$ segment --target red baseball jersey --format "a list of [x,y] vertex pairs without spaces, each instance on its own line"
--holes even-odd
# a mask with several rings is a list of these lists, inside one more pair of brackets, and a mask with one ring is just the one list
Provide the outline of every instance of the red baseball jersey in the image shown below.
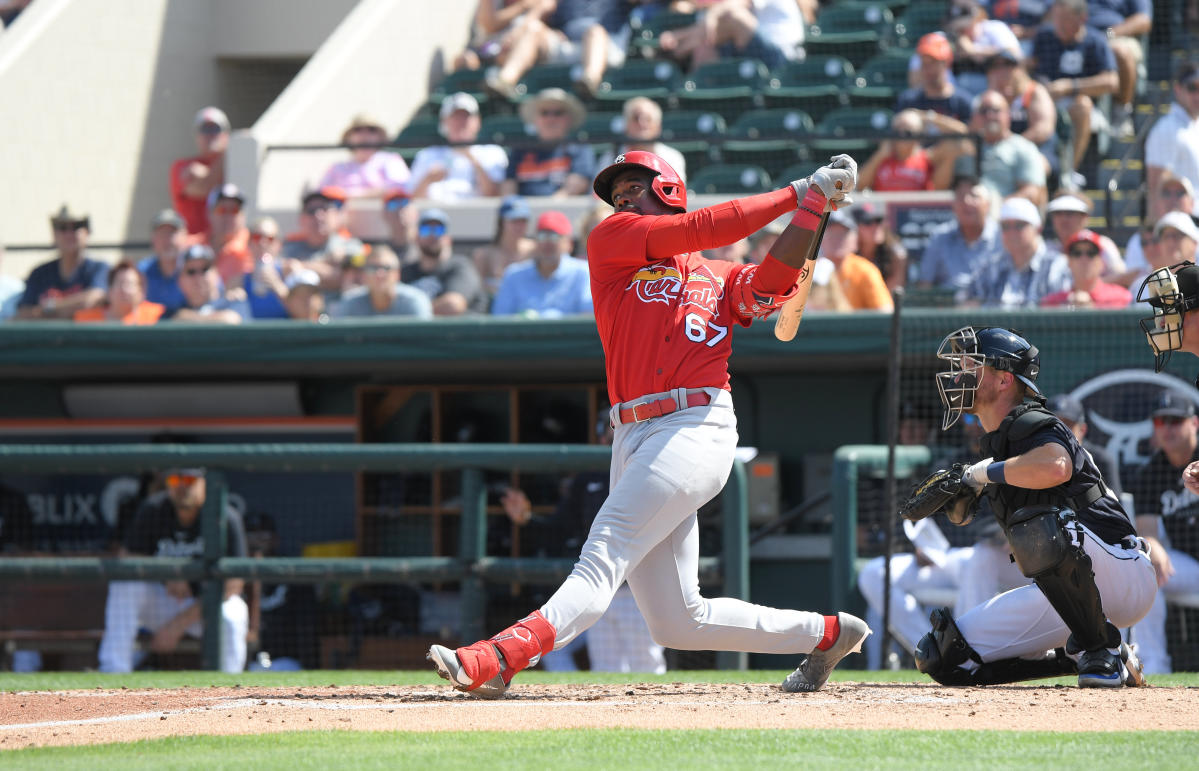
[[749,235],[796,206],[795,193],[789,188],[678,215],[656,216],[627,212],[615,214],[601,222],[589,235],[587,249],[596,322],[605,354],[609,398],[613,404],[676,388],[729,387],[727,360],[731,352],[731,334],[734,323],[746,326],[753,320],[734,305],[729,290],[740,274],[757,266],[703,259],[696,251],[732,243]]

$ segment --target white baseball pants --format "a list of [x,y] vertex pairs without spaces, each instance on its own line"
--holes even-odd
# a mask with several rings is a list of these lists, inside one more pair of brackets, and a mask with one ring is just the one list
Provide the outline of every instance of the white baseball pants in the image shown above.
[[[157,630],[195,602],[193,598],[182,600],[169,595],[163,583],[136,581],[110,581],[105,613],[105,630],[99,650],[99,668],[101,672],[131,673],[135,664],[135,643],[139,629]],[[233,595],[222,602],[221,647],[221,669],[225,672],[236,673],[244,670],[247,656],[246,645],[249,617],[247,605],[241,596]],[[201,637],[203,624],[197,622],[186,630],[186,636]]]
[[1187,553],[1167,548],[1167,553],[1176,571],[1164,587],[1157,591],[1151,608],[1142,620],[1132,628],[1132,639],[1136,644],[1146,674],[1167,674],[1172,672],[1172,662],[1168,653],[1166,637],[1166,623],[1167,605],[1171,599],[1171,594],[1189,594],[1199,592],[1199,562]]
[[[720,492],[730,472],[738,437],[731,395],[723,389],[710,388],[711,404],[685,409],[647,421],[616,426],[614,439],[610,495],[598,512],[573,572],[540,610],[557,631],[556,648],[563,647],[602,616],[622,582],[626,580],[657,644],[681,650],[728,650],[779,654],[811,652],[824,636],[824,620],[822,614],[764,607],[731,598],[706,599],[700,595],[698,577],[699,555],[697,509]],[[616,410],[679,394],[673,392],[649,395],[612,407]]]
[[[964,638],[985,662],[1018,657],[1032,657],[1065,645],[1071,632],[1036,585],[1029,584],[998,595],[957,618],[956,623]],[[1104,612],[1111,623],[1121,628],[1136,624],[1149,610],[1156,592],[1156,580],[1153,568],[1145,552],[1106,544],[1083,525],[1073,522],[1066,526],[1080,540],[1091,561]]]

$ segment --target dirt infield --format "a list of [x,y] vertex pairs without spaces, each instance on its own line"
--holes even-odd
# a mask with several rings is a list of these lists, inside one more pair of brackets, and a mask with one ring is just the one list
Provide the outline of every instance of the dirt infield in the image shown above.
[[1085,731],[1126,730],[1199,730],[1199,703],[1189,687],[1087,691],[1069,685],[948,688],[933,684],[832,683],[816,694],[788,694],[769,684],[666,684],[558,685],[516,685],[504,701],[487,702],[464,696],[444,686],[285,688],[187,688],[164,690],[96,690],[0,694],[0,749],[116,742],[181,735],[247,734],[316,729],[432,731],[461,730],[522,730],[556,728],[697,728],[988,729]]

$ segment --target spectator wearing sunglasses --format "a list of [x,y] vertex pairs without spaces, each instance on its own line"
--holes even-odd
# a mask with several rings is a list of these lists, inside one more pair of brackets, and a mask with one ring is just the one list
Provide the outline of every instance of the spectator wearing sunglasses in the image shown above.
[[1120,285],[1104,282],[1101,278],[1104,272],[1103,241],[1100,235],[1088,229],[1084,229],[1075,233],[1066,241],[1065,250],[1068,265],[1073,281],[1071,288],[1046,295],[1041,301],[1042,307],[1058,307],[1103,309],[1128,307],[1132,298],[1128,289]]
[[470,258],[454,253],[449,217],[442,209],[431,208],[420,212],[417,235],[418,260],[402,266],[401,281],[423,291],[431,299],[434,316],[456,316],[468,313],[483,313],[487,312],[488,298],[478,271]]
[[1062,254],[1048,247],[1041,234],[1042,219],[1035,205],[1027,198],[1013,197],[1004,201],[999,214],[1002,252],[980,265],[967,289],[959,295],[959,305],[1010,309],[1035,308],[1045,296],[1067,289],[1072,285],[1070,271]]
[[428,295],[419,289],[400,282],[400,262],[396,254],[386,244],[379,244],[365,257],[363,268],[365,285],[345,292],[340,301],[332,307],[330,314],[333,318],[389,316],[408,316],[427,319],[433,316],[432,304]]
[[412,165],[411,194],[413,198],[426,198],[443,202],[453,202],[480,196],[497,196],[507,172],[508,156],[498,144],[476,144],[481,124],[478,101],[468,93],[458,92],[446,97],[441,103],[439,131],[446,140],[446,144],[427,147],[417,152]]
[[[203,632],[203,621],[199,599],[199,585],[181,581],[154,582],[142,581],[112,581],[109,588],[105,612],[105,629],[99,651],[99,667],[101,672],[131,672],[147,654],[135,645],[139,631],[144,628],[152,633],[146,648],[153,653],[174,652],[184,635],[198,638]],[[177,557],[203,558],[204,546],[200,513],[206,499],[206,474],[204,468],[181,468],[168,471],[165,490],[146,498],[137,511],[123,541],[119,556]],[[243,579],[227,579],[224,586],[220,631],[220,666],[223,672],[241,672],[246,663],[246,637],[249,625],[249,610],[241,595],[244,587]],[[224,555],[234,557],[247,557],[246,538],[240,513],[226,505]]]
[[571,256],[573,241],[573,227],[568,217],[560,211],[552,210],[542,214],[537,221],[536,242],[532,259],[514,264],[506,270],[492,306],[492,315],[522,315],[528,317],[550,318],[593,313],[588,266],[586,262]]
[[1149,272],[1151,261],[1151,253],[1157,249],[1153,233],[1154,225],[1161,217],[1172,211],[1179,211],[1190,214],[1195,204],[1194,188],[1187,178],[1176,176],[1168,171],[1160,175],[1156,196],[1149,196],[1148,216],[1144,219],[1138,232],[1133,234],[1126,245],[1124,255],[1126,266],[1126,272],[1121,283],[1130,286],[1132,280]]
[[1048,162],[1033,143],[1012,131],[1010,106],[1006,98],[997,91],[987,90],[975,98],[971,128],[980,134],[982,140],[976,152],[974,143],[967,140],[959,143],[964,154],[955,162],[956,173],[967,173],[972,170],[975,160],[972,156],[977,152],[981,153],[979,165],[983,182],[1001,197],[1017,196],[1030,200],[1039,207],[1044,207],[1048,197],[1047,182]]
[[252,268],[243,276],[241,281],[253,319],[286,319],[290,317],[287,306],[289,287],[288,278],[303,270],[302,263],[294,260],[286,260],[281,257],[282,243],[278,223],[269,216],[258,217],[250,226],[248,243]]
[[488,292],[494,296],[498,290],[504,274],[509,266],[527,259],[533,254],[535,241],[527,235],[532,214],[527,202],[519,196],[507,196],[502,200],[498,209],[495,235],[492,243],[477,248],[472,256]]
[[190,234],[207,234],[209,230],[208,205],[210,194],[224,182],[225,172],[225,159],[230,133],[230,122],[225,113],[217,107],[208,106],[198,111],[194,119],[194,133],[197,156],[175,160],[170,169],[169,185],[175,211],[183,216]]
[[899,192],[944,189],[948,187],[953,168],[953,163],[942,163],[938,169],[940,179],[935,179],[935,168],[930,153],[921,146],[919,139],[925,130],[924,122],[918,110],[906,109],[897,113],[892,119],[891,130],[897,137],[885,139],[861,168],[859,182],[861,189],[871,189],[877,192]]
[[547,88],[520,105],[520,117],[535,128],[537,146],[510,149],[510,161],[502,190],[505,195],[518,194],[524,196],[563,196],[589,194],[591,181],[596,172],[596,157],[589,145],[567,141],[584,121],[586,110],[577,98],[560,88]]
[[183,218],[172,209],[162,209],[151,221],[150,241],[152,253],[137,263],[137,268],[145,278],[147,300],[161,305],[168,311],[182,306],[184,301],[177,284],[178,260],[179,253],[189,244],[189,235]]
[[[1159,118],[1149,133],[1145,146],[1145,158],[1147,189],[1149,193],[1149,210],[1153,211],[1156,198],[1159,194],[1161,180],[1164,175],[1172,173],[1189,181],[1192,188],[1199,186],[1199,62],[1189,61],[1178,68],[1173,86],[1174,100],[1167,114]],[[1191,215],[1199,217],[1199,202],[1192,201]]]
[[209,209],[210,228],[207,241],[216,255],[216,269],[226,288],[241,287],[243,275],[251,270],[253,266],[248,246],[249,235],[244,209],[245,197],[237,186],[232,183],[225,183],[213,192]]
[[75,214],[64,204],[50,219],[58,257],[34,268],[26,280],[24,292],[18,303],[17,318],[21,320],[50,319],[71,319],[78,310],[95,307],[103,303],[107,288],[108,265],[89,256],[86,249],[90,232],[90,220],[88,216]]
[[[1132,479],[1129,488],[1135,500],[1135,523],[1138,534],[1149,544],[1151,561],[1157,573],[1159,591],[1150,612],[1131,630],[1146,674],[1163,674],[1172,672],[1172,661],[1167,649],[1165,629],[1167,604],[1172,594],[1199,592],[1199,543],[1193,522],[1199,514],[1199,498],[1184,487],[1183,470],[1192,462],[1199,459],[1199,423],[1194,404],[1182,393],[1168,390],[1161,393],[1152,413],[1152,438],[1156,451]],[[1169,549],[1157,536],[1163,528],[1168,537]]]
[[283,258],[290,260],[298,260],[321,277],[321,287],[327,291],[339,291],[342,266],[346,258],[365,251],[362,242],[350,235],[343,225],[343,209],[346,199],[345,191],[331,187],[321,187],[304,193],[302,197],[298,231],[288,236],[283,248]]
[[380,122],[369,116],[360,114],[354,117],[341,136],[341,144],[349,149],[351,156],[349,160],[337,163],[329,168],[321,180],[319,187],[337,187],[348,197],[384,198],[391,190],[406,188],[410,179],[409,167],[400,155],[385,149],[389,143],[386,130]]
[[177,282],[184,298],[184,305],[165,314],[162,319],[181,322],[239,324],[252,315],[246,300],[230,299],[224,295],[215,266],[215,255],[209,246],[195,243],[181,252],[179,257],[180,265]]
[[[1046,209],[1050,226],[1055,238],[1048,243],[1053,248],[1065,252],[1067,243],[1078,233],[1086,227],[1094,206],[1086,195],[1063,191],[1055,196]],[[1103,278],[1112,279],[1123,274],[1127,268],[1117,245],[1108,237],[1100,234],[1096,236],[1099,240],[1103,266]]]

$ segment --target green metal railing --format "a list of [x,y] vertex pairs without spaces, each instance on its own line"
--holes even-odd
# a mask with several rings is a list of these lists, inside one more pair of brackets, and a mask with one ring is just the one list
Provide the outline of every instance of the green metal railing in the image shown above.
[[[888,449],[887,445],[846,445],[837,449],[834,455],[831,507],[833,512],[832,557],[830,564],[830,593],[833,609],[845,608],[855,587],[856,577],[858,506],[858,481],[864,474],[880,478],[886,473]],[[895,447],[895,464],[894,471],[896,478],[909,477],[932,460],[928,447],[903,445]]]
[[[426,444],[224,444],[199,445],[131,444],[121,445],[0,445],[0,473],[130,473],[190,466],[208,468],[208,494],[201,515],[205,551],[202,558],[31,557],[0,560],[0,581],[81,579],[162,581],[180,579],[201,582],[204,625],[203,664],[208,669],[219,668],[219,635],[208,632],[219,629],[224,580],[230,578],[298,582],[341,580],[411,583],[458,580],[461,586],[460,629],[463,639],[482,639],[486,582],[554,583],[570,572],[572,560],[489,557],[484,553],[487,536],[485,471],[570,472],[608,468],[611,448],[596,445]],[[223,555],[227,486],[222,469],[268,472],[406,472],[457,471],[461,473],[462,515],[457,557],[236,558]],[[723,547],[721,559],[700,561],[706,575],[718,567],[726,596],[749,600],[747,479],[742,463],[736,462],[723,494]],[[744,669],[748,661],[744,653],[724,652],[717,657],[718,667]]]

